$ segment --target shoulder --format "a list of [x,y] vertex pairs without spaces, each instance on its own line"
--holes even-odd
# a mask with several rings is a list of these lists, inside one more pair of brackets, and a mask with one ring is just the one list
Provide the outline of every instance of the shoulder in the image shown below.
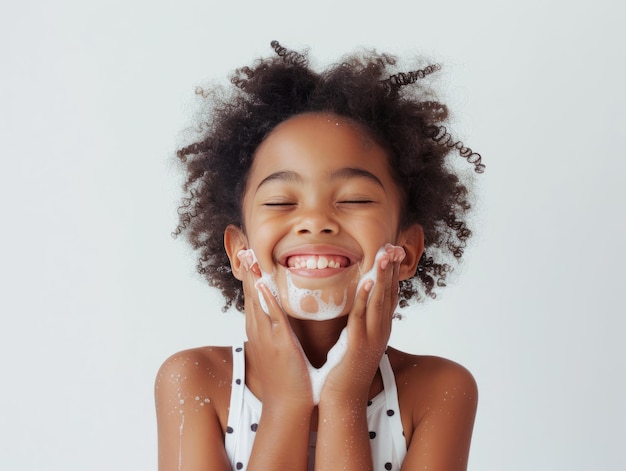
[[388,354],[395,376],[401,408],[410,413],[412,424],[417,424],[426,417],[435,413],[453,414],[474,419],[478,397],[478,390],[476,382],[472,374],[463,366],[453,361],[441,357],[431,356],[412,355],[390,348]]
[[232,352],[231,347],[201,347],[178,352],[165,360],[159,369],[155,382],[155,397],[157,408],[161,407],[174,408],[182,410],[190,408],[195,409],[214,409],[221,417],[227,408],[230,397],[230,384],[232,376]]
[[179,469],[181,461],[186,462],[185,469],[230,469],[224,446],[224,436],[228,419],[232,374],[232,355],[230,347],[204,347],[179,352],[166,359],[160,368],[155,381],[155,396],[157,423],[159,458],[159,469]]
[[157,375],[155,387],[157,387],[164,383],[182,385],[180,384],[199,382],[208,386],[216,380],[223,380],[225,376],[230,376],[232,368],[232,360],[231,347],[202,347],[182,351],[174,354],[165,360],[159,369]]
[[430,393],[440,390],[449,390],[453,388],[463,390],[469,393],[477,391],[476,381],[470,371],[458,363],[441,357],[433,356],[413,355],[389,347],[388,354],[397,383],[402,384],[402,380],[411,386],[415,386]]
[[200,347],[179,352],[172,355],[164,361],[159,370],[157,375],[157,379],[170,378],[175,378],[179,375],[185,375],[191,378],[204,376],[211,372],[215,373],[220,371],[229,369],[232,365],[232,360],[231,347]]

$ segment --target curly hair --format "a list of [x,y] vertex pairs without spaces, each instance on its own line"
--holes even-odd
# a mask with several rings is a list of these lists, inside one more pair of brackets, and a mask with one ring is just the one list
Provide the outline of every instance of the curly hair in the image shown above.
[[396,63],[396,57],[371,51],[351,55],[320,73],[312,71],[306,54],[288,50],[274,40],[271,45],[277,55],[257,60],[252,66],[237,69],[231,79],[232,86],[226,91],[215,88],[208,91],[199,88],[195,91],[208,101],[209,119],[202,123],[200,139],[178,151],[177,155],[185,169],[184,196],[178,210],[179,224],[173,235],[185,234],[194,249],[199,252],[197,268],[210,285],[220,289],[225,299],[224,312],[233,305],[243,312],[243,286],[231,273],[229,260],[223,245],[223,234],[229,224],[243,227],[241,208],[246,182],[256,149],[268,134],[280,123],[295,115],[310,112],[330,112],[358,123],[387,151],[392,175],[402,194],[401,229],[418,222],[423,229],[426,246],[414,277],[401,282],[399,304],[404,308],[410,299],[435,298],[435,288],[445,286],[446,276],[452,269],[449,261],[461,258],[471,233],[465,221],[470,206],[468,186],[461,182],[461,172],[445,158],[454,148],[481,174],[484,169],[480,155],[452,138],[444,124],[448,117],[447,107],[435,100],[431,91],[422,85],[423,79],[442,68],[437,63],[418,70],[390,75],[388,70]]

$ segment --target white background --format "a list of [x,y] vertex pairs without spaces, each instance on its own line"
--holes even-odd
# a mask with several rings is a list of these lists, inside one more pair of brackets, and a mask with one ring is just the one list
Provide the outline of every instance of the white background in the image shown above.
[[626,352],[623,341],[625,241],[624,205],[626,77],[623,2],[597,1],[328,1],[92,1],[3,1],[0,23],[1,191],[0,468],[4,470],[156,470],[156,436],[152,391],[155,372],[166,357],[178,350],[208,344],[229,344],[243,335],[242,315],[221,312],[219,297],[194,274],[194,259],[183,242],[171,239],[180,181],[172,156],[195,107],[194,88],[210,79],[222,80],[235,68],[269,53],[272,38],[297,49],[310,45],[313,62],[323,66],[361,45],[405,56],[422,52],[445,64],[438,82],[455,113],[454,133],[483,155],[488,170],[480,179],[475,236],[456,282],[432,302],[416,306],[395,327],[392,343],[411,352],[448,356],[467,366],[477,377],[481,396],[469,466],[470,470],[625,470]]

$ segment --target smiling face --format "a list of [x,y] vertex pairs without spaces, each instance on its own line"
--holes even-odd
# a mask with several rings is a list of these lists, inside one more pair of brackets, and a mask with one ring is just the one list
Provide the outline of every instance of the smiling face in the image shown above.
[[[249,174],[243,201],[242,213],[245,230],[236,244],[227,233],[226,246],[236,278],[243,279],[244,274],[236,259],[236,250],[243,248],[253,249],[262,272],[273,275],[283,309],[291,316],[305,318],[316,315],[324,306],[336,306],[337,316],[349,312],[359,279],[372,268],[377,251],[385,244],[403,245],[408,237],[398,230],[400,214],[400,193],[390,173],[386,151],[357,126],[344,118],[328,113],[309,113],[296,116],[280,124],[258,147]],[[411,269],[408,265],[401,278],[412,276]],[[294,297],[295,290],[310,295]]]

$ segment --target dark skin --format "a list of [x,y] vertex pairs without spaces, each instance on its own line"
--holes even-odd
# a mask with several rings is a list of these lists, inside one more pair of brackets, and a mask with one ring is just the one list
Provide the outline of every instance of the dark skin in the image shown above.
[[[234,276],[243,282],[246,317],[246,386],[263,402],[263,411],[247,469],[306,469],[309,431],[317,430],[316,469],[372,470],[366,411],[367,402],[383,390],[378,366],[389,339],[393,314],[398,301],[398,282],[414,275],[424,245],[422,229],[417,225],[399,230],[400,196],[388,167],[387,154],[350,123],[330,114],[312,113],[291,119],[279,126],[258,149],[248,180],[242,211],[246,230],[230,225],[223,239]],[[225,469],[231,469],[223,449],[232,379],[232,357],[230,347],[208,347],[187,351],[168,359],[160,370],[156,388],[157,415],[159,426],[159,469]],[[402,470],[465,470],[478,395],[472,376],[461,366],[440,358],[414,356],[389,348],[388,353],[395,376],[407,451]],[[342,282],[353,296],[337,318],[321,322],[299,317],[283,297],[280,306],[266,286],[256,286],[260,273],[241,263],[238,252],[252,247],[264,272],[275,272],[278,285],[282,284],[280,274],[289,270],[314,289],[330,290]],[[315,367],[324,364],[327,354],[345,327],[348,334],[348,351],[326,379],[317,408],[313,402],[311,386],[303,353]],[[342,253],[342,268],[310,271],[290,268],[287,255],[293,253]],[[356,275],[376,266],[377,283],[366,283],[356,290]],[[403,249],[404,257],[385,254],[374,264],[377,250],[388,242]],[[269,316],[260,308],[257,287],[269,306]],[[184,434],[180,426],[184,415]]]

